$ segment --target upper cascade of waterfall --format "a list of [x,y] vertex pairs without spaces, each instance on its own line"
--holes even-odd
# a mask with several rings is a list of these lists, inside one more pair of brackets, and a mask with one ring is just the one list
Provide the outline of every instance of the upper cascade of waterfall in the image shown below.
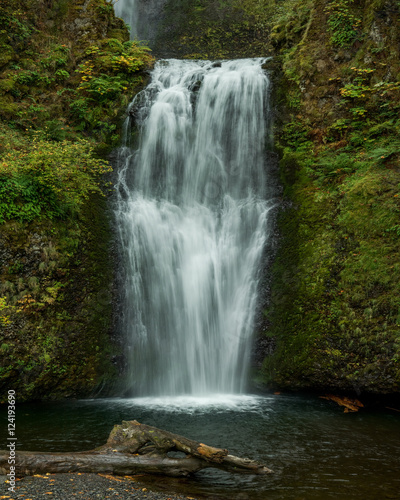
[[258,286],[260,260],[267,237],[267,220],[273,201],[264,200],[269,178],[264,162],[269,81],[262,69],[261,58],[221,62],[168,60],[157,62],[150,85],[134,99],[128,110],[140,128],[139,147],[136,152],[127,147],[121,149],[127,158],[120,172],[119,189],[120,196],[116,214],[126,261],[125,305],[123,321],[132,371],[131,382],[135,394],[150,395],[236,393],[245,390]]
[[218,198],[225,192],[236,198],[246,197],[250,193],[263,195],[265,191],[265,175],[263,161],[263,153],[266,132],[264,115],[269,81],[262,69],[260,58],[220,62],[171,60],[158,62],[153,73],[151,84],[131,103],[131,108],[136,108],[138,121],[143,129],[134,185],[145,195],[154,195],[171,200],[182,199],[187,202],[194,201],[205,202]]
[[124,20],[124,21],[128,26],[130,30],[131,38],[135,38],[137,36],[138,20],[138,0],[119,0],[114,3],[114,10],[116,15]]
[[124,20],[124,22],[130,27],[130,38],[135,39],[144,40],[151,45],[155,40],[159,24],[162,18],[162,13],[166,0],[117,0],[114,4],[114,10],[116,15]]

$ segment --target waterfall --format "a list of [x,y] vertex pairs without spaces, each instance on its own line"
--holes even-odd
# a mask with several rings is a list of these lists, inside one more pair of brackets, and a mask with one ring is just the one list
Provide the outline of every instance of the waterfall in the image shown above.
[[116,217],[125,260],[126,273],[123,326],[126,335],[130,390],[137,395],[161,395],[225,393],[239,393],[245,391],[258,287],[260,260],[267,237],[267,223],[274,201],[265,199],[269,182],[264,163],[267,101],[269,81],[262,69],[262,58],[221,62],[166,60],[157,62],[149,87],[136,96],[129,108],[130,116],[134,115],[140,131],[138,150],[129,148],[129,126],[125,146],[121,151],[125,159],[119,174]]
[[124,20],[126,24],[130,27],[131,39],[138,35],[137,31],[138,25],[137,21],[138,19],[137,12],[138,14],[138,0],[119,0],[114,3],[114,10],[116,15]]
[[166,0],[117,0],[114,4],[114,10],[116,15],[124,20],[126,24],[130,27],[130,38],[132,39],[136,38],[140,40],[144,40],[151,45],[154,41],[156,37],[159,25],[163,17],[163,10]]

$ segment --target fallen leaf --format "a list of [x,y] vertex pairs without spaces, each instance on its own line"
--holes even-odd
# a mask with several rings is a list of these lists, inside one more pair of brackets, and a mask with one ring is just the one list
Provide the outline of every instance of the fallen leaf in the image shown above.
[[110,480],[113,480],[119,482],[123,482],[124,480],[125,479],[121,479],[116,477],[112,475],[110,475],[98,473],[99,476],[106,478]]
[[337,396],[331,394],[327,394],[324,396],[320,396],[320,398],[330,400],[335,402],[340,405],[345,407],[344,413],[354,412],[356,412],[361,408],[365,406],[358,400],[356,399],[351,399],[347,397],[343,397]]

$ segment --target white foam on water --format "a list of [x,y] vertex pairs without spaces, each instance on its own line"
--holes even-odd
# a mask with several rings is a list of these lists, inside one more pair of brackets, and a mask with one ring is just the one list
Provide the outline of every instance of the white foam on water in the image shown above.
[[176,396],[150,397],[126,398],[109,398],[85,400],[81,403],[110,404],[116,407],[124,408],[124,411],[137,408],[159,412],[168,413],[168,412],[189,414],[194,413],[210,413],[230,411],[241,412],[264,412],[268,410],[268,406],[272,405],[274,401],[273,397],[253,395],[237,394],[210,394],[197,396],[188,395]]

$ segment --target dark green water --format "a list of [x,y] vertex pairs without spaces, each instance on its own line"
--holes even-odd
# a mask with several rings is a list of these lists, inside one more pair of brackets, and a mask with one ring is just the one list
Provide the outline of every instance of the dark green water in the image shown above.
[[[19,449],[42,451],[69,451],[90,449],[105,442],[113,425],[131,419],[171,431],[214,446],[228,448],[231,453],[259,460],[275,471],[273,475],[264,477],[230,474],[215,470],[203,471],[190,480],[147,479],[147,482],[170,491],[179,491],[193,495],[201,495],[205,498],[246,499],[368,499],[400,498],[400,413],[364,410],[356,414],[344,414],[343,409],[328,401],[312,397],[285,395],[265,396],[218,396],[214,398],[134,399],[127,400],[119,399],[84,400],[56,403],[18,404],[17,409],[17,435]],[[6,408],[1,407],[1,440],[5,448]]]

